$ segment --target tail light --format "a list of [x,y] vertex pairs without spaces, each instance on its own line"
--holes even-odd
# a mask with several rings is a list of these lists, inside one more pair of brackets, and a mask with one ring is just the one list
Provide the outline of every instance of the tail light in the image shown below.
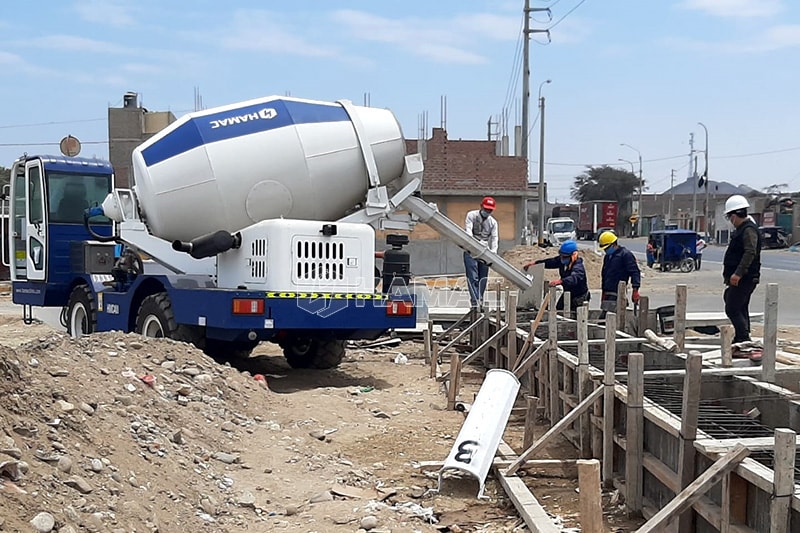
[[393,300],[388,302],[386,309],[387,316],[411,316],[413,313],[413,302],[406,300]]
[[234,298],[232,301],[232,313],[235,315],[264,315],[265,303],[263,299],[248,299]]

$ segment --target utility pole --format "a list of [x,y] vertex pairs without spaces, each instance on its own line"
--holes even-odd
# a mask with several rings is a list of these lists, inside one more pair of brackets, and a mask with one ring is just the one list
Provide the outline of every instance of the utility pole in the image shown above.
[[696,163],[694,159],[694,133],[690,133],[689,148],[690,146],[689,161],[689,178],[692,182],[693,191],[692,214],[692,230],[696,232],[696,212],[697,190],[697,184]]
[[[530,44],[530,33],[549,33],[549,30],[530,30],[530,13],[535,12],[546,12],[550,14],[549,8],[530,8],[530,0],[525,0],[524,11],[523,44],[522,117],[522,132],[521,155],[526,161],[526,183],[529,164],[529,129],[530,71],[529,66]],[[538,226],[538,244],[543,244],[544,221],[544,206],[545,202],[544,193],[542,153],[540,155],[539,168],[539,181],[537,193],[539,210],[538,217],[539,221]],[[527,216],[527,209],[524,209],[526,228],[528,223]],[[540,151],[543,151],[543,140],[540,140]],[[524,203],[527,205],[527,198]]]
[[670,194],[669,204],[668,223],[671,221],[673,211],[674,199],[674,187],[675,169],[671,169]]
[[704,157],[705,163],[703,177],[703,185],[705,189],[705,208],[704,212],[705,226],[705,234],[711,236],[710,225],[709,190],[708,165],[709,165],[708,156],[708,129],[702,122],[698,122],[698,125],[702,126],[705,133],[705,140]]
[[638,214],[637,223],[637,237],[641,236],[642,232],[642,223],[643,207],[642,203],[643,183],[642,156],[641,152],[637,148],[625,143],[620,143],[620,146],[624,146],[636,151],[638,155],[639,171],[639,184],[638,199],[637,216]]

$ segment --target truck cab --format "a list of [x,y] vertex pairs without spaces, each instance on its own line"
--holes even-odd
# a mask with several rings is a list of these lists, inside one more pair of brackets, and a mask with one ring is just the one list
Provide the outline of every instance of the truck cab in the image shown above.
[[574,221],[570,218],[564,217],[547,219],[544,238],[545,242],[551,246],[557,246],[561,243],[567,240],[576,240],[576,226]]

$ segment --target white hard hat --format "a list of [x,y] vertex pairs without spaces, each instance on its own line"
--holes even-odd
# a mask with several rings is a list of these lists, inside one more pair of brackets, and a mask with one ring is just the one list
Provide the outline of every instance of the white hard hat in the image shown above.
[[748,201],[744,196],[740,195],[733,195],[726,200],[725,207],[725,213],[728,214],[741,209],[747,209],[751,207]]

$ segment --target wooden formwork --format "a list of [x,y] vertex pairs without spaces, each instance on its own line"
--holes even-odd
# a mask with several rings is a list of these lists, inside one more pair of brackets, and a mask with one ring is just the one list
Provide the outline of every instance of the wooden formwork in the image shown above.
[[[549,294],[551,306],[544,305],[530,324],[517,324],[515,293],[505,294],[505,315],[498,310],[472,314],[473,353],[452,363],[453,372],[482,355],[486,367],[514,370],[524,385],[520,395],[528,400],[529,417],[538,410],[554,423],[549,433],[535,441],[525,438],[526,449],[518,452],[503,476],[506,482],[526,460],[533,459],[543,440],[559,432],[576,446],[576,457],[600,460],[603,485],[618,487],[625,496],[629,512],[652,520],[659,528],[672,524],[676,531],[721,532],[800,532],[800,499],[795,482],[795,434],[800,427],[800,368],[776,367],[777,315],[769,311],[777,300],[777,286],[768,286],[764,360],[761,367],[729,368],[704,364],[703,355],[692,348],[720,352],[722,364],[730,367],[730,337],[725,327],[719,339],[686,338],[686,286],[676,287],[675,353],[643,333],[655,322],[645,299],[637,317],[621,306],[601,322],[584,307],[571,317],[568,303],[564,312],[554,310],[554,290]],[[759,437],[737,434],[736,427],[729,427],[731,438],[721,438],[720,432],[704,430],[715,416],[725,419],[745,413],[758,420]],[[454,407],[458,397],[458,379],[446,371],[437,374],[447,384],[449,404]],[[658,403],[659,390],[668,390],[681,406],[668,409]],[[436,373],[438,343],[431,337],[432,375]],[[664,517],[664,509],[672,509],[673,515]]]

